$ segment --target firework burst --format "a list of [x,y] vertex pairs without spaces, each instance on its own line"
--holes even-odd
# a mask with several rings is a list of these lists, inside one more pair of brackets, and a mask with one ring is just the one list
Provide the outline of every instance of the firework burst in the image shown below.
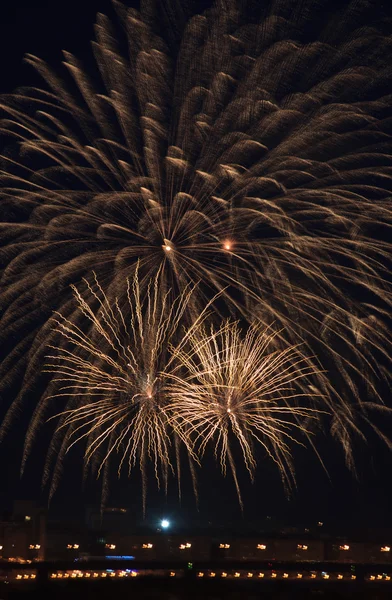
[[166,408],[170,417],[170,422],[190,450],[202,456],[210,445],[225,475],[229,463],[241,505],[242,501],[234,455],[234,439],[238,443],[243,461],[252,479],[257,465],[257,446],[261,446],[270,458],[277,464],[286,487],[290,487],[294,480],[294,468],[289,444],[309,441],[313,421],[318,422],[328,409],[328,403],[312,382],[319,373],[317,368],[309,358],[305,358],[297,347],[289,347],[283,350],[277,349],[277,334],[253,324],[244,335],[238,323],[225,322],[219,329],[207,329],[203,323],[194,329],[186,344],[175,352],[180,376],[173,372],[168,390],[169,403]]
[[208,305],[186,329],[183,325],[185,311],[195,291],[189,287],[173,302],[170,289],[163,298],[159,289],[160,273],[153,279],[142,296],[137,269],[133,278],[127,281],[125,298],[111,303],[94,275],[94,282],[85,281],[85,294],[72,288],[84,328],[58,313],[54,317],[59,344],[52,347],[44,369],[54,375],[33,416],[26,441],[25,460],[28,455],[40,424],[50,405],[65,401],[65,407],[51,418],[58,422],[47,458],[44,481],[52,476],[51,494],[55,491],[66,453],[76,444],[85,442],[85,471],[91,470],[99,477],[103,471],[105,493],[110,465],[117,455],[118,476],[125,466],[129,476],[136,465],[141,468],[143,487],[143,507],[145,512],[148,466],[152,464],[157,482],[167,489],[169,472],[178,477],[180,491],[180,440],[184,444],[195,485],[195,463],[199,463],[209,445],[213,444],[224,474],[229,463],[241,505],[242,500],[232,448],[234,438],[239,442],[244,465],[253,479],[256,463],[255,444],[261,445],[278,465],[287,488],[295,480],[289,442],[302,443],[296,432],[309,440],[312,420],[318,422],[328,404],[315,385],[321,374],[311,359],[304,356],[297,347],[279,348],[281,336],[254,324],[244,334],[237,322],[225,321],[219,329],[205,323],[211,315]]
[[[75,411],[78,390],[69,370],[78,368],[85,406],[79,415],[92,435],[87,445],[87,460],[91,465],[107,443],[109,455],[116,451],[114,420],[104,421],[105,406],[116,396],[116,419],[121,421],[125,404],[134,408],[132,428],[142,413],[152,419],[136,445],[131,440],[126,461],[148,456],[167,481],[169,440],[160,412],[154,413],[146,389],[161,389],[157,372],[165,372],[165,366],[147,362],[164,358],[151,338],[142,349],[141,338],[131,337],[140,351],[136,368],[124,337],[146,330],[146,316],[154,296],[156,329],[164,328],[173,348],[171,310],[178,311],[186,329],[218,293],[214,314],[257,323],[266,330],[274,324],[279,350],[302,344],[304,356],[316,356],[318,388],[333,403],[331,433],[341,441],[351,466],[351,432],[360,432],[357,416],[382,405],[379,380],[389,372],[391,340],[388,324],[391,308],[391,180],[390,97],[384,94],[389,79],[391,42],[382,19],[376,20],[376,0],[344,3],[336,13],[322,0],[304,0],[295,9],[291,0],[268,3],[226,1],[188,20],[179,44],[165,38],[153,15],[152,2],[142,0],[140,12],[113,1],[122,26],[117,28],[103,15],[98,16],[93,47],[98,71],[88,73],[74,55],[64,52],[68,76],[60,77],[40,59],[29,54],[26,59],[46,81],[46,89],[24,88],[1,99],[1,130],[9,143],[1,159],[1,257],[5,266],[1,281],[1,339],[8,351],[0,375],[4,389],[22,373],[22,390],[5,418],[4,432],[33,382],[48,346],[55,346],[59,330],[53,328],[53,310],[57,311],[60,329],[70,345],[59,358],[71,404],[62,417],[61,431],[68,430],[74,442],[84,431]],[[90,290],[76,311],[71,289],[94,270],[102,288]],[[113,378],[100,402],[100,413],[89,413],[88,382],[102,386],[108,371]],[[120,287],[137,272],[139,302],[130,307]],[[219,344],[224,335],[218,328],[206,336]],[[40,419],[43,400],[34,415],[31,433]],[[268,446],[273,438],[259,432],[254,434]],[[197,360],[181,345],[182,360]],[[251,471],[252,459],[243,446],[245,462]],[[287,461],[288,452],[282,451],[277,461]],[[124,323],[140,330],[123,332]],[[363,390],[374,401],[363,402]],[[186,303],[182,300],[198,284]],[[283,423],[278,437],[285,438]]]
[[[158,486],[162,481],[167,489],[169,471],[180,475],[179,455],[175,435],[169,436],[164,397],[164,386],[171,360],[168,348],[179,340],[183,315],[194,290],[186,289],[174,302],[169,291],[162,297],[159,288],[159,273],[150,283],[142,297],[137,269],[133,278],[127,281],[126,294],[121,307],[118,298],[111,304],[96,278],[93,284],[85,280],[89,302],[75,286],[73,290],[83,325],[83,329],[59,313],[55,314],[56,331],[60,337],[58,346],[50,346],[52,352],[47,358],[45,370],[55,374],[45,395],[36,408],[28,433],[25,450],[26,459],[48,406],[62,399],[66,401],[66,407],[54,417],[59,422],[47,458],[44,481],[49,477],[52,462],[55,462],[51,494],[55,489],[66,453],[78,442],[84,441],[86,445],[84,458],[86,471],[90,468],[99,476],[104,470],[104,487],[108,477],[110,458],[118,456],[118,475],[126,465],[129,474],[136,465],[140,467],[143,484],[143,505],[145,510],[148,464],[152,463]],[[174,447],[177,464],[172,465]]]
[[123,282],[139,264],[139,280],[148,282],[159,270],[163,296],[170,287],[174,295],[199,281],[196,301],[201,308],[216,292],[224,289],[225,311],[248,318],[256,313],[266,327],[275,322],[289,345],[303,340],[333,374],[340,392],[359,398],[357,382],[363,379],[374,396],[380,356],[389,352],[389,336],[384,319],[391,309],[390,264],[390,139],[387,131],[389,99],[380,93],[389,68],[390,39],[384,36],[381,22],[368,23],[374,4],[366,0],[358,12],[350,3],[324,21],[323,3],[307,0],[297,11],[285,0],[251,10],[232,0],[189,19],[180,46],[173,47],[160,36],[148,2],[142,2],[141,13],[113,2],[123,26],[123,35],[103,14],[98,16],[94,49],[99,72],[87,73],[75,57],[65,52],[65,64],[71,78],[62,80],[44,62],[30,55],[26,59],[46,80],[47,90],[25,89],[2,99],[2,130],[18,143],[4,155],[1,173],[4,223],[1,229],[7,266],[2,279],[3,336],[17,345],[4,364],[6,383],[27,359],[30,365],[51,334],[47,322],[54,307],[64,311],[70,300],[68,287],[95,269],[101,283]]

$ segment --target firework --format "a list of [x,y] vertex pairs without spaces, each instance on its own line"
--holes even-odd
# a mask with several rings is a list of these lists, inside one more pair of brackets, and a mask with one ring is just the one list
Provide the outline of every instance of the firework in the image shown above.
[[[2,300],[5,310],[2,322],[3,336],[17,345],[3,367],[9,378],[26,358],[31,365],[41,343],[53,308],[64,310],[69,302],[69,286],[94,269],[102,283],[126,280],[138,263],[140,280],[147,281],[159,271],[163,293],[170,288],[176,294],[198,281],[198,307],[224,288],[224,310],[247,317],[255,312],[267,327],[273,322],[283,331],[287,344],[305,340],[339,381],[338,388],[357,395],[356,381],[369,378],[387,347],[385,316],[390,310],[390,238],[391,210],[388,189],[390,178],[389,136],[385,133],[389,101],[380,91],[388,68],[389,42],[376,22],[368,27],[371,0],[353,17],[351,4],[334,15],[329,8],[327,26],[320,3],[309,0],[294,12],[287,0],[251,11],[232,0],[193,17],[186,26],[179,49],[159,36],[147,2],[139,12],[114,2],[126,39],[105,16],[99,14],[93,46],[99,72],[89,74],[72,54],[64,53],[70,77],[63,80],[39,59],[30,55],[25,59],[45,78],[47,89],[24,89],[2,99],[3,131],[14,138],[20,151],[12,147],[2,160],[2,201],[6,209],[2,231],[7,266],[3,275]],[[129,53],[121,51],[125,40]]]
[[170,422],[190,450],[202,456],[207,447],[211,446],[224,474],[229,463],[241,505],[242,501],[234,455],[234,441],[238,443],[244,464],[252,479],[257,465],[256,450],[259,445],[277,465],[287,489],[294,483],[294,468],[290,447],[294,443],[309,441],[313,421],[317,422],[331,407],[312,382],[317,374],[317,368],[308,357],[304,357],[296,346],[281,350],[277,349],[277,334],[255,325],[249,328],[244,335],[238,323],[226,322],[219,329],[207,328],[203,322],[191,332],[186,344],[175,352],[178,366],[170,376],[171,382],[168,387],[169,402],[166,408]]
[[210,316],[209,305],[186,329],[183,325],[185,310],[195,290],[191,287],[173,302],[170,289],[162,299],[159,287],[159,272],[142,297],[137,269],[133,278],[127,281],[125,300],[110,302],[95,276],[93,282],[85,281],[85,294],[73,288],[83,330],[76,319],[71,321],[58,313],[55,317],[59,342],[47,357],[45,371],[54,374],[47,392],[38,404],[29,429],[25,450],[26,458],[42,421],[50,406],[65,401],[65,408],[51,417],[58,423],[47,458],[44,481],[48,478],[54,461],[51,494],[55,490],[66,454],[76,444],[85,442],[85,471],[91,469],[98,477],[104,472],[104,492],[110,464],[117,457],[118,476],[125,466],[129,474],[138,464],[142,474],[144,511],[146,506],[148,464],[152,464],[157,482],[167,489],[169,472],[180,477],[180,440],[184,445],[195,478],[194,463],[199,463],[210,442],[215,442],[214,452],[224,472],[229,461],[241,506],[242,500],[232,450],[233,438],[239,442],[244,463],[252,478],[256,467],[254,444],[260,444],[277,464],[287,485],[295,476],[288,442],[302,442],[294,436],[296,430],[309,439],[312,419],[318,423],[327,403],[314,385],[320,373],[314,363],[294,346],[279,350],[280,336],[255,324],[244,333],[237,322],[226,321],[216,330],[205,323]]
[[[59,401],[65,401],[65,408],[53,416],[58,423],[47,458],[44,481],[48,478],[54,461],[51,494],[55,490],[66,453],[78,442],[85,441],[85,468],[99,475],[104,471],[104,487],[108,476],[110,458],[118,457],[118,475],[125,466],[129,475],[136,464],[141,468],[143,487],[143,505],[145,510],[148,463],[152,464],[158,486],[163,481],[166,489],[169,472],[180,475],[179,454],[175,452],[176,466],[172,464],[172,449],[178,450],[175,435],[169,436],[165,409],[164,388],[168,370],[173,359],[167,349],[178,341],[184,328],[179,325],[194,290],[187,289],[173,302],[169,290],[162,299],[159,288],[159,274],[150,282],[142,298],[137,269],[133,278],[127,281],[126,296],[121,307],[119,298],[111,304],[95,276],[93,283],[85,281],[86,290],[83,295],[75,286],[73,290],[81,320],[81,327],[75,318],[72,322],[58,312],[54,319],[59,340],[58,346],[51,346],[51,354],[47,357],[45,370],[54,375],[46,393],[38,404],[29,428],[25,449],[26,460],[41,423],[50,406],[58,406]],[[192,327],[184,334],[184,339],[191,334]]]
[[[123,282],[138,274],[139,304],[145,307],[155,285],[157,309],[164,323],[177,301],[183,306],[182,319],[186,330],[213,298],[216,318],[231,316],[267,329],[273,325],[280,350],[301,344],[304,355],[317,357],[317,389],[333,402],[331,433],[341,441],[351,466],[351,432],[360,433],[358,414],[367,420],[369,408],[382,407],[380,380],[388,370],[391,336],[387,325],[391,307],[390,97],[384,95],[389,69],[390,40],[382,20],[376,21],[376,0],[345,4],[336,13],[316,0],[306,0],[294,9],[291,0],[268,3],[227,1],[191,18],[181,33],[181,42],[164,38],[147,0],[139,12],[114,2],[122,26],[117,28],[104,16],[99,14],[93,46],[98,72],[87,72],[74,56],[65,52],[66,75],[62,78],[41,60],[29,54],[26,59],[46,81],[46,89],[25,88],[0,99],[1,129],[8,143],[0,164],[2,220],[0,231],[4,269],[1,282],[1,339],[7,350],[0,377],[5,388],[21,374],[22,387],[3,424],[4,432],[33,382],[48,345],[56,346],[58,331],[53,328],[53,309],[68,323],[70,342],[76,344],[76,326],[87,336],[83,321],[87,319],[95,336],[102,337],[92,305],[76,310],[69,285],[77,285],[94,270],[105,294],[104,305],[116,310],[115,299],[124,297]],[[93,355],[96,378],[114,367],[118,349],[103,339],[107,358]],[[145,437],[145,446],[166,465],[167,440],[164,427],[158,453]],[[72,431],[79,426],[69,413],[64,418]],[[177,299],[198,285],[186,304]],[[118,305],[127,324],[127,311],[137,310]]]

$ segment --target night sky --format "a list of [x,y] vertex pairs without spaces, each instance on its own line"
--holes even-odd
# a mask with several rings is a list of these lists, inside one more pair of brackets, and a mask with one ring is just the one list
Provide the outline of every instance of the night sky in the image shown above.
[[[286,499],[277,470],[268,460],[261,462],[254,485],[250,484],[245,474],[241,473],[245,510],[242,516],[230,477],[225,481],[211,461],[200,476],[200,508],[196,510],[188,474],[184,467],[184,490],[181,506],[176,495],[176,485],[173,480],[167,500],[163,492],[157,493],[153,479],[149,489],[147,520],[153,520],[159,515],[167,515],[179,523],[213,524],[250,523],[261,528],[269,516],[283,523],[314,523],[320,520],[334,528],[392,527],[392,488],[391,477],[392,455],[383,442],[369,432],[367,445],[358,442],[355,452],[357,460],[357,478],[347,471],[342,452],[328,440],[327,436],[319,438],[319,448],[329,474],[328,476],[310,451],[296,449],[297,481],[298,486],[290,500]],[[25,2],[5,2],[0,11],[0,91],[6,94],[21,85],[40,85],[40,78],[22,59],[27,52],[37,55],[57,68],[61,60],[61,50],[65,49],[88,62],[90,55],[89,41],[93,38],[95,15],[99,10],[110,16],[114,13],[108,0],[78,0]],[[12,430],[0,446],[1,481],[0,488],[0,509],[7,510],[15,499],[31,499],[42,505],[47,504],[47,491],[41,493],[42,456],[50,438],[50,426],[44,427],[26,467],[26,471],[21,479],[19,474],[23,439],[28,420],[27,416],[21,414]],[[99,503],[100,486],[90,482],[83,492],[81,452],[74,450],[67,459],[64,476],[50,507],[54,514],[81,515],[85,504]],[[136,521],[142,518],[139,477],[136,472],[129,482],[125,476],[118,482],[113,479],[113,493],[109,504],[126,506],[134,511]],[[392,12],[389,2],[379,3],[374,19]],[[1,410],[7,406],[14,391],[11,389],[2,399]],[[208,2],[192,2],[192,9],[205,7]],[[386,434],[391,428],[384,418],[383,425]],[[332,9],[339,1],[330,3]]]

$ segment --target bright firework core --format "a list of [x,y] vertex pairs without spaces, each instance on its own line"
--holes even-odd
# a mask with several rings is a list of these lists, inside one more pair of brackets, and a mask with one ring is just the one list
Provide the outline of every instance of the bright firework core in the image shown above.
[[162,247],[165,252],[169,252],[173,250],[173,246],[171,242],[169,240],[165,239],[164,240],[164,245],[163,243]]

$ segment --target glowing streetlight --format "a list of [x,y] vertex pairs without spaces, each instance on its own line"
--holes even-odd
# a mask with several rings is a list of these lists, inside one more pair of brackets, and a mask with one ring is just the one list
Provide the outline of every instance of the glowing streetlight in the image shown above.
[[161,525],[162,529],[167,529],[170,525],[170,523],[167,519],[163,519],[161,522]]

